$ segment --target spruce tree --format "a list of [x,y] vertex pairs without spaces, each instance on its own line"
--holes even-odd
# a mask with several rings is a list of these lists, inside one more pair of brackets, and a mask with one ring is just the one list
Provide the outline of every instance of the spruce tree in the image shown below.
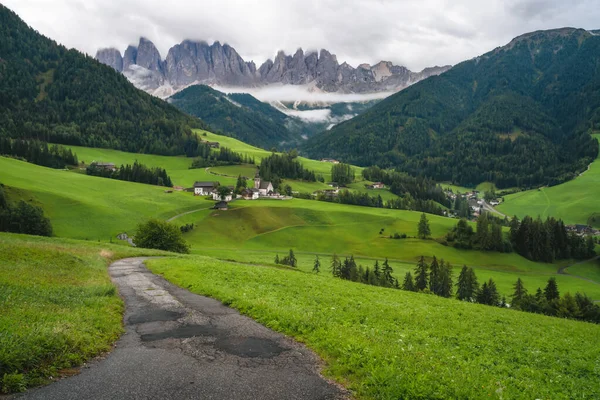
[[404,280],[402,285],[402,289],[408,291],[416,291],[415,285],[413,279],[413,278],[410,272],[407,272],[405,275]]
[[518,306],[518,305],[523,299],[526,294],[527,296],[527,291],[524,286],[523,282],[520,277],[519,277],[516,282],[514,286],[513,285],[514,291],[512,297],[511,297],[513,305]]
[[415,287],[417,291],[421,291],[425,290],[428,286],[428,266],[425,261],[423,256],[421,256],[417,265],[415,269]]
[[318,254],[315,259],[315,260],[312,272],[313,270],[313,272],[318,274],[320,271],[321,264],[319,259]]
[[418,224],[418,237],[421,239],[425,239],[429,237],[430,237],[431,233],[430,229],[429,222],[425,213],[422,213],[420,220]]
[[468,267],[464,265],[459,275],[457,285],[457,289],[456,296],[459,300],[470,301],[474,300],[477,293],[479,289],[477,279],[475,273],[472,268]]
[[334,253],[332,257],[331,264],[330,263],[332,275],[335,277],[341,277],[341,263],[338,256]]
[[544,290],[544,295],[546,299],[548,302],[552,302],[554,300],[558,300],[560,296],[556,280],[554,277],[550,277],[552,278],[549,278],[548,282]]
[[274,262],[276,264],[280,264],[280,261],[279,256],[280,255],[276,254]]
[[377,259],[374,265],[373,276],[374,274],[375,285],[380,285],[381,283],[381,270],[379,264]]
[[438,294],[440,267],[436,257],[434,256],[432,261],[429,267],[429,289],[432,293],[437,294]]
[[440,270],[438,276],[438,283],[437,287],[438,291],[436,294],[440,296],[448,298],[452,296],[453,280],[452,276],[454,272],[450,263],[445,263],[444,260],[441,260],[440,265]]
[[382,265],[383,269],[382,268],[384,286],[391,287],[395,286],[394,285],[394,277],[392,276],[393,270],[391,266],[390,266],[387,257]]

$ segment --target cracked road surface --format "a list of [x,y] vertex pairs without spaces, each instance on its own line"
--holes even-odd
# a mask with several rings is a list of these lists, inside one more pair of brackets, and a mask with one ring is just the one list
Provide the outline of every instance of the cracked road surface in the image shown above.
[[114,262],[108,270],[126,304],[124,320],[126,332],[118,342],[115,349],[104,359],[92,362],[77,375],[25,393],[17,398],[24,399],[262,399],[340,399],[349,397],[341,388],[323,379],[318,372],[319,359],[304,346],[267,328],[212,299],[193,294],[172,284],[148,271],[143,264],[144,258],[131,258]]

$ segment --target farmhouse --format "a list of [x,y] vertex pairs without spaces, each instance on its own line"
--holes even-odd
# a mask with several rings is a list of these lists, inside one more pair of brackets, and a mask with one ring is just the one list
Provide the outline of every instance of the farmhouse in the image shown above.
[[217,191],[215,189],[212,193],[212,196],[213,200],[218,201],[222,200],[226,201],[227,202],[232,201],[234,188],[233,186],[228,186],[229,192],[230,193],[224,197],[226,198],[222,199],[221,197]]
[[337,164],[339,163],[339,161],[334,159],[328,158],[324,158],[319,161],[323,162],[327,162]]
[[114,163],[93,162],[92,163],[91,165],[95,166],[99,169],[107,170],[110,171],[114,171],[116,170],[115,165]]
[[245,189],[243,192],[242,190],[242,197],[246,200],[255,200],[259,198],[259,189],[253,188],[249,189]]
[[228,209],[228,203],[225,201],[220,201],[215,204],[214,209],[220,210],[224,211]]
[[272,183],[268,181],[263,181],[260,177],[256,177],[254,180],[255,186],[253,187],[259,191],[259,196],[269,196],[273,194],[274,190]]
[[370,189],[381,189],[385,188],[385,187],[384,183],[380,182],[376,182],[372,184],[367,186]]
[[220,147],[220,143],[218,142],[203,141],[201,142],[207,145],[212,148],[218,148]]
[[213,193],[219,185],[218,182],[202,182],[199,181],[195,182],[193,187],[194,191],[194,195],[199,196],[205,195],[209,195]]

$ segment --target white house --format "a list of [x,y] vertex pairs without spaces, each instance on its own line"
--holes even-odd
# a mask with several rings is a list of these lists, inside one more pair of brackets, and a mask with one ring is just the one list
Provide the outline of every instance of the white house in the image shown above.
[[231,202],[233,197],[231,193],[227,195],[226,195],[224,199],[222,199],[217,191],[213,191],[212,194],[212,196],[213,200],[217,201],[221,201],[222,200],[226,202]]
[[198,196],[202,196],[209,195],[215,192],[217,186],[216,186],[214,182],[195,182],[193,187],[194,189],[194,195]]

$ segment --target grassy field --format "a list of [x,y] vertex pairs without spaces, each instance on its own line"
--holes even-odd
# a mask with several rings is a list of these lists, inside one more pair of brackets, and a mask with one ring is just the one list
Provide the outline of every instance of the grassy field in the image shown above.
[[465,399],[470,398],[519,399],[596,398],[600,392],[599,347],[595,345],[600,334],[600,326],[473,304],[431,296],[368,286],[301,272],[236,264],[198,256],[174,259],[149,260],[150,268],[173,282],[194,292],[216,298],[271,328],[296,338],[315,350],[326,361],[325,374],[348,386],[361,399]]
[[580,264],[575,265],[566,269],[565,273],[580,276],[593,281],[600,285],[600,260],[596,260]]
[[0,233],[0,392],[22,391],[27,387],[45,383],[50,378],[72,373],[69,368],[79,365],[91,357],[110,350],[112,344],[122,332],[121,327],[123,304],[109,278],[106,267],[111,261],[128,256],[167,254],[160,252],[113,245],[88,243],[64,239],[55,239]]
[[[372,265],[375,259],[390,258],[399,280],[409,271],[420,256],[444,258],[455,266],[455,277],[463,264],[474,267],[480,280],[492,278],[496,281],[500,292],[508,296],[518,276],[523,278],[528,289],[533,291],[538,287],[544,287],[549,277],[555,276],[561,290],[586,293],[594,299],[600,299],[600,285],[566,275],[555,275],[560,264],[547,264],[532,262],[514,253],[507,254],[494,252],[464,251],[442,245],[434,240],[420,240],[413,238],[399,240],[389,239],[389,235],[396,232],[416,236],[417,224],[421,214],[416,212],[370,208],[294,199],[290,201],[240,201],[232,203],[229,211],[208,211],[187,216],[178,223],[195,223],[197,228],[183,236],[192,246],[192,252],[225,259],[262,264],[272,264],[276,254],[283,255],[291,248],[300,255],[300,267],[306,271],[311,270],[315,255],[320,255],[327,265],[333,253],[340,255],[352,255],[364,261],[364,265]],[[455,224],[457,220],[428,215],[433,237],[441,237]],[[378,234],[383,227],[383,234]]]
[[[561,218],[568,224],[587,224],[589,217],[596,213],[600,213],[600,164],[600,159],[596,159],[590,166],[589,170],[575,179],[556,186],[531,190],[505,196],[505,202],[498,207],[499,211],[510,216],[515,215],[521,217],[528,215],[535,217],[539,215],[543,218],[550,216]],[[594,134],[595,138],[600,139],[600,134]]]
[[50,217],[55,235],[70,238],[108,241],[120,232],[132,232],[138,223],[147,218],[153,217],[165,219],[185,211],[211,206],[215,203],[183,192],[165,193],[165,188],[90,176],[46,168],[8,158],[0,157],[0,183],[18,189],[25,200],[30,200],[43,205],[46,215]]

